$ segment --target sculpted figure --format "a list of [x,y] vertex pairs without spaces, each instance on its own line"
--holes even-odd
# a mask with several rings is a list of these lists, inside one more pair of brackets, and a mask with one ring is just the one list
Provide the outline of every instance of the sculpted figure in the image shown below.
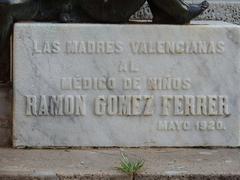
[[[113,23],[127,23],[131,15],[132,15],[147,1],[145,0],[0,0],[0,56],[8,44],[9,39],[12,29],[13,23],[19,21],[26,21],[30,20],[39,21],[75,22],[73,23],[81,22],[90,22]],[[188,4],[182,0],[147,0],[152,11],[154,17],[153,20],[154,23],[175,24],[185,24],[189,22],[200,14],[206,9],[207,9],[209,4],[205,1],[198,4]]]

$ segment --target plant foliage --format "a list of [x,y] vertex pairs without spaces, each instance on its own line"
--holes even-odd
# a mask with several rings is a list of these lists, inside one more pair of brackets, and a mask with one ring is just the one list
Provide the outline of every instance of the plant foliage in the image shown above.
[[122,172],[132,175],[132,174],[136,174],[144,165],[144,161],[142,160],[131,161],[127,156],[126,154],[121,153],[122,158],[121,159],[121,163],[119,168]]

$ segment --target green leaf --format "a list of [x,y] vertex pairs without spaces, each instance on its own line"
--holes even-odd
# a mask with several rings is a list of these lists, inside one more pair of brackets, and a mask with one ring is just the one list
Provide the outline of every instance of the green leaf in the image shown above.
[[131,161],[129,159],[126,154],[121,153],[122,158],[121,159],[120,167],[118,169],[125,173],[130,174],[132,174],[130,175],[137,173],[142,167],[143,169],[144,163],[144,161],[143,160]]

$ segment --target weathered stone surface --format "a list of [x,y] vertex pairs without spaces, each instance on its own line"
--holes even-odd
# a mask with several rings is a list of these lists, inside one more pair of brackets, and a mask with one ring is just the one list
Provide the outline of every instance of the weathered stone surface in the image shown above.
[[240,30],[239,26],[220,23],[210,24],[203,22],[204,25],[176,26],[146,25],[124,25],[70,24],[66,25],[56,24],[19,24],[15,25],[14,44],[14,143],[15,147],[29,146],[33,147],[92,146],[106,147],[111,146],[136,147],[141,146],[239,146],[240,138],[239,130],[240,120],[239,94],[240,80],[239,58]]
[[142,159],[145,161],[144,168],[135,175],[134,179],[139,180],[240,180],[240,173],[239,169],[240,161],[239,155],[240,151],[239,149],[210,149],[192,148],[184,149],[180,148],[174,149],[170,148],[158,149],[160,148],[146,149],[125,149],[127,150],[112,148],[114,149],[99,149],[77,150],[30,150],[0,149],[0,159],[1,163],[0,168],[0,179],[7,180],[56,180],[132,180],[133,178],[117,169],[120,163],[121,152],[126,153],[131,160]]

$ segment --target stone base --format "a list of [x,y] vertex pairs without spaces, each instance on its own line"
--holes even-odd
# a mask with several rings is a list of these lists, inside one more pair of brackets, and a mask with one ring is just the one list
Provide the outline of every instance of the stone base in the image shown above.
[[14,33],[14,147],[145,147],[157,147],[228,146],[235,147],[240,145],[240,93],[240,71],[239,67],[240,59],[239,49],[240,37],[240,27],[235,25],[220,23],[203,22],[200,24],[180,26],[148,25],[66,24],[38,24],[30,23],[16,24]]
[[0,149],[0,161],[2,165],[0,165],[0,179],[7,180],[34,180],[38,179],[43,180],[86,180],[107,180],[111,179],[116,180],[132,180],[132,177],[123,173],[116,168],[119,167],[121,157],[120,153],[123,152],[128,155],[130,159],[141,159],[145,161],[143,169],[136,174],[134,178],[136,180],[205,180],[240,180],[240,174],[239,167],[240,161],[239,156],[240,150],[236,149],[159,149],[133,149],[121,150],[117,149],[99,150],[24,150]]

